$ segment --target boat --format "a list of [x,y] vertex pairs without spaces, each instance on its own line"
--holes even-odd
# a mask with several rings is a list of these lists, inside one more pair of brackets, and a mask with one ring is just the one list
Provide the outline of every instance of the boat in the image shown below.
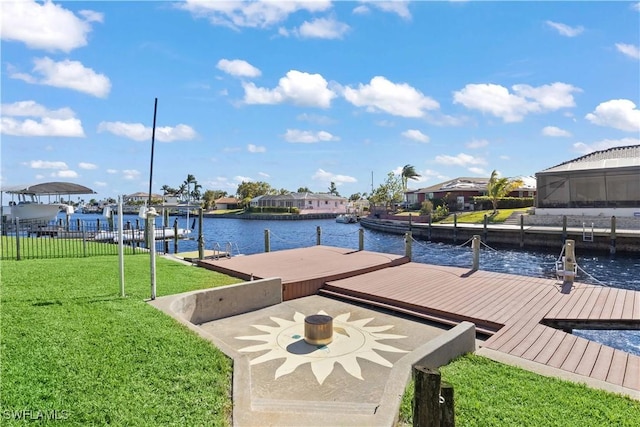
[[[124,242],[141,242],[145,241],[145,229],[125,229],[122,233]],[[94,236],[94,241],[113,242],[118,242],[118,231],[103,231],[96,232]],[[175,229],[172,227],[155,228],[154,231],[155,240],[162,240],[173,239],[175,236]],[[178,238],[185,238],[191,233],[190,229],[178,228]]]
[[348,214],[341,214],[336,217],[336,222],[341,223],[355,223],[359,220],[358,219],[356,215],[347,213]]
[[[69,215],[73,214],[74,210],[73,206],[69,204],[60,202],[62,196],[67,196],[68,201],[71,195],[88,194],[96,194],[93,190],[89,188],[78,184],[67,182],[46,182],[38,184],[3,188],[2,192],[11,195],[14,200],[10,201],[8,207],[2,207],[2,213],[3,221],[12,221],[17,219],[22,223],[47,223],[55,219],[60,211],[63,210]],[[43,202],[43,196],[54,196],[54,202],[48,201],[47,203]]]

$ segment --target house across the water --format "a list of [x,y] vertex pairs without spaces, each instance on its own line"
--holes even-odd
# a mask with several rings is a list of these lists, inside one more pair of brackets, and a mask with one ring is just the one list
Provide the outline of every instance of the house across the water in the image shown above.
[[347,212],[348,198],[326,193],[291,193],[283,195],[265,195],[256,197],[251,200],[250,205],[253,208],[297,208],[300,214],[321,213],[327,213],[338,214]]

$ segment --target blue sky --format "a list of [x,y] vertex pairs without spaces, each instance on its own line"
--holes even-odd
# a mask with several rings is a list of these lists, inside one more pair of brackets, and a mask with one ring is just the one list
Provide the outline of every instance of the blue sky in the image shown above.
[[148,191],[154,99],[158,98],[153,184],[154,193],[166,184],[176,188],[191,173],[205,189],[224,190],[233,195],[242,180],[265,181],[276,189],[326,191],[333,180],[342,195],[371,191],[390,173],[409,163],[423,176],[409,187],[426,187],[457,176],[487,176],[496,168],[504,177],[527,176],[594,150],[640,143],[640,2],[371,2],[367,1],[209,2],[2,2],[1,179],[3,185],[67,180],[94,188],[99,198]]

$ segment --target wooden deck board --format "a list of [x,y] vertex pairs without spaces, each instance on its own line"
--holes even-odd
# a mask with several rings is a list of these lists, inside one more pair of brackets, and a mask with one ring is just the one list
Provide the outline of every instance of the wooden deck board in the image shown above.
[[239,276],[282,277],[284,293],[287,286],[298,283],[300,292],[316,292],[322,287],[334,297],[354,298],[393,310],[450,325],[466,320],[476,323],[478,330],[491,336],[481,345],[497,351],[617,385],[640,390],[640,358],[541,324],[543,320],[640,320],[640,292],[575,283],[569,294],[561,294],[561,286],[556,280],[521,276],[479,270],[471,273],[468,269],[406,262],[406,257],[322,246],[215,260],[201,261],[208,268],[220,265],[224,272],[233,271]]

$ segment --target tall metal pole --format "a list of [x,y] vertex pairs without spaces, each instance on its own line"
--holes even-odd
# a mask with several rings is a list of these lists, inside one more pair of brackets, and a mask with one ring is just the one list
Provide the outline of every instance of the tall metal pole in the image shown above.
[[152,131],[151,152],[150,167],[149,184],[148,207],[151,207],[152,191],[152,184],[153,168],[154,156],[155,134],[156,123],[157,107],[158,100],[159,99],[155,98],[154,108],[153,123]]

